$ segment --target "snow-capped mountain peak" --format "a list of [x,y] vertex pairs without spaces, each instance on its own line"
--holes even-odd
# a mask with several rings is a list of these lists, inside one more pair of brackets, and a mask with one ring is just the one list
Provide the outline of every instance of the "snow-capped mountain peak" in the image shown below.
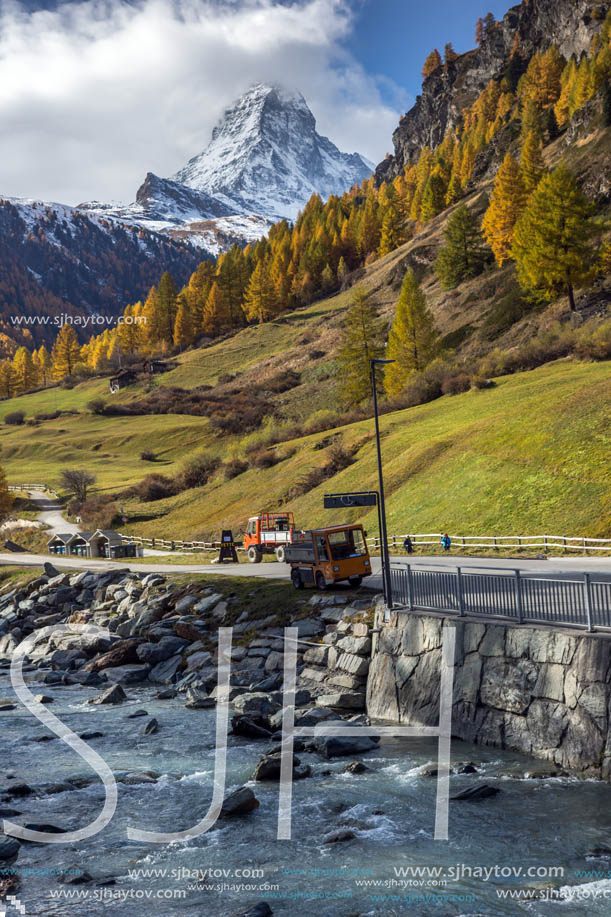
[[96,202],[80,205],[81,209],[112,219],[134,223],[181,240],[187,239],[214,255],[236,243],[243,244],[257,240],[280,218],[294,219],[315,192],[325,199],[334,194],[341,194],[371,174],[374,165],[357,153],[343,153],[327,138],[317,133],[315,119],[301,92],[278,85],[256,83],[227,109],[213,131],[209,146],[170,178],[161,178],[149,172],[138,190],[134,203],[127,205],[107,205]]
[[301,93],[281,86],[257,83],[228,108],[214,130],[209,146],[172,177],[173,181],[221,200],[232,210],[244,213],[254,213],[272,218],[281,217],[294,218],[313,193],[319,193],[324,199],[332,194],[341,194],[355,183],[361,181],[371,173],[372,165],[360,155],[342,153],[329,139],[316,133],[316,121]]

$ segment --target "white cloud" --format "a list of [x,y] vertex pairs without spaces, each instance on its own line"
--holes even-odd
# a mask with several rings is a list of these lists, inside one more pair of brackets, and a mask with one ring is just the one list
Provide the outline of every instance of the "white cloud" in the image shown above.
[[88,0],[80,3],[65,3],[52,11],[27,12],[13,1],[4,6],[0,19],[0,194],[35,197],[73,203],[92,198],[131,201],[146,171],[169,176],[207,144],[212,128],[228,104],[256,80],[273,80],[302,90],[317,119],[319,131],[329,136],[342,150],[360,152],[377,162],[388,149],[399,111],[382,101],[378,84],[342,46],[352,26],[349,0],[142,0],[136,5],[118,0]]

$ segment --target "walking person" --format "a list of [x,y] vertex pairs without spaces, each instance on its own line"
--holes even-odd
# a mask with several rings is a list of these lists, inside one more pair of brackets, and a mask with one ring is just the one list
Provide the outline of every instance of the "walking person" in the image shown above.
[[403,545],[404,549],[409,556],[413,553],[413,544],[409,535],[407,535],[404,540]]
[[442,547],[445,552],[449,551],[451,546],[451,540],[448,534],[446,533],[442,535],[441,542]]

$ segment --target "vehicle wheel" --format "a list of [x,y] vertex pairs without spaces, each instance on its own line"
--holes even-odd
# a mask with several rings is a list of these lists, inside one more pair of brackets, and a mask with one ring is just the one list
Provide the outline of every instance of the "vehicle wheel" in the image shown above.
[[362,584],[363,578],[360,574],[355,576],[349,577],[348,581],[350,585],[354,587],[358,587]]
[[262,554],[259,548],[253,547],[248,548],[248,558],[249,562],[254,563],[260,563],[262,559]]
[[285,548],[284,546],[280,546],[275,549],[275,554],[278,562],[282,562],[281,563],[285,561]]
[[304,588],[304,584],[298,569],[293,567],[291,574],[291,580],[293,585],[295,589],[300,590]]
[[318,590],[322,591],[326,590],[327,587],[325,579],[322,573],[319,571],[316,575],[316,586]]

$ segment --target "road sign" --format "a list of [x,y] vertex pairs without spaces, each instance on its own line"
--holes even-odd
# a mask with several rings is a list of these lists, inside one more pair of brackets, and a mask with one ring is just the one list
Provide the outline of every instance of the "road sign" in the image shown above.
[[363,492],[336,494],[328,494],[324,496],[324,508],[343,508],[365,506],[373,506],[377,505],[377,492]]

